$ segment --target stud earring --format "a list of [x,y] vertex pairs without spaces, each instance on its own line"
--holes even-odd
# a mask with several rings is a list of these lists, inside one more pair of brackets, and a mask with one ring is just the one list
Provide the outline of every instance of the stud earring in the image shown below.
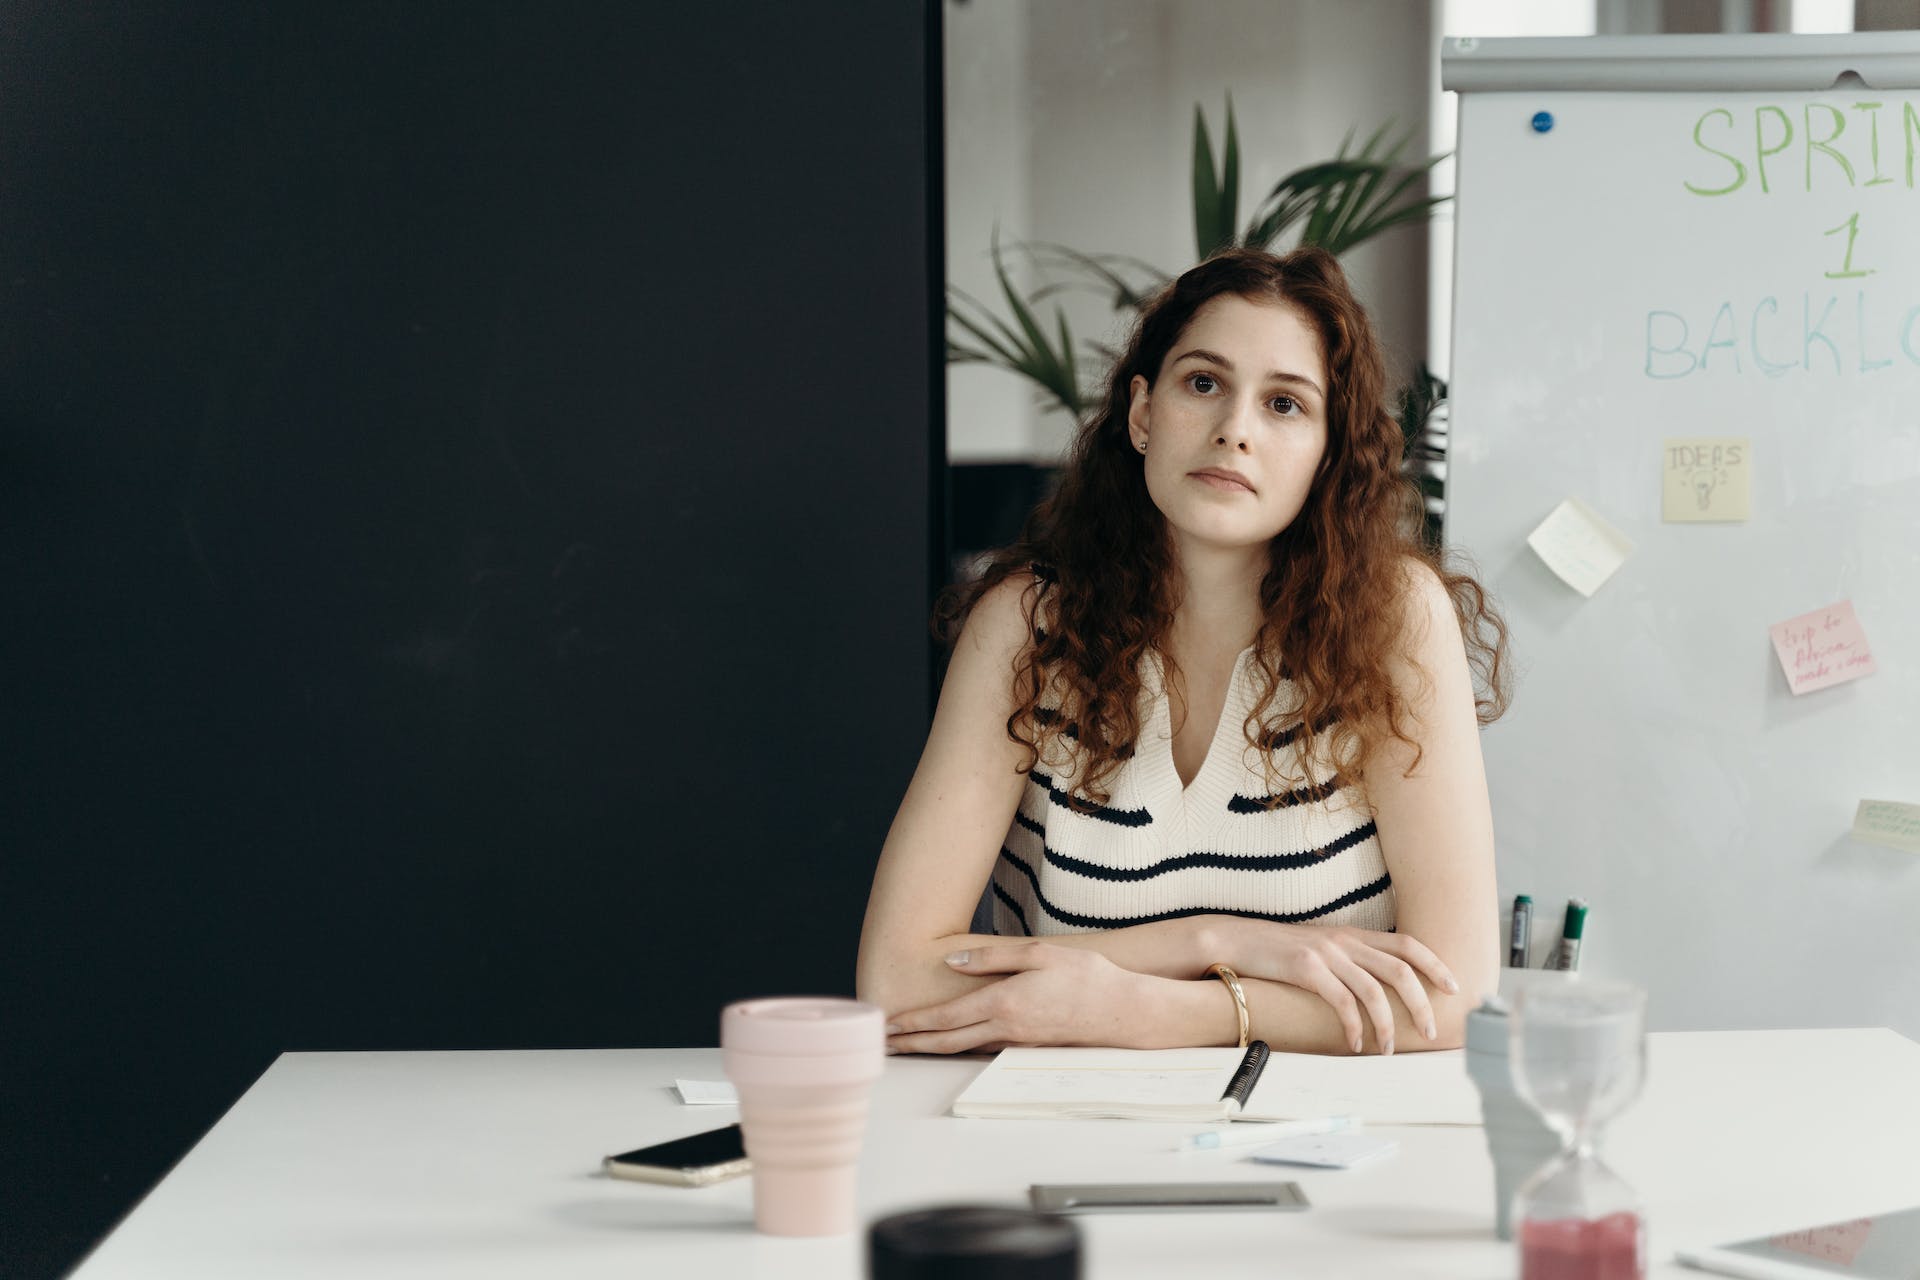
[[1140,452],[1144,454],[1147,450],[1147,443],[1144,441],[1140,441],[1137,446]]

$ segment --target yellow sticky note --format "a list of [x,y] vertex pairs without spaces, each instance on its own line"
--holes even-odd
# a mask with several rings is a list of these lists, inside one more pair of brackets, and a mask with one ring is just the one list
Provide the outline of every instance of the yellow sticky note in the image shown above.
[[1854,839],[1920,854],[1920,805],[1889,801],[1864,799],[1859,802],[1852,830]]
[[1741,522],[1749,518],[1750,440],[1744,437],[1666,438],[1662,454],[1664,522]]
[[1631,541],[1578,499],[1567,498],[1527,537],[1528,544],[1561,579],[1588,598],[1622,565],[1633,549]]

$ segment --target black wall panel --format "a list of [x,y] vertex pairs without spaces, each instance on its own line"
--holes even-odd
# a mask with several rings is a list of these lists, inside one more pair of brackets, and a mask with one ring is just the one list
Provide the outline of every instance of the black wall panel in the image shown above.
[[907,3],[262,5],[10,3],[0,17],[0,1064],[6,1151],[0,1158],[0,1274],[53,1275],[108,1226],[283,1049],[711,1044],[725,1000],[771,991],[851,991],[854,947],[870,867],[926,729],[930,580],[941,562],[937,337],[937,8]]

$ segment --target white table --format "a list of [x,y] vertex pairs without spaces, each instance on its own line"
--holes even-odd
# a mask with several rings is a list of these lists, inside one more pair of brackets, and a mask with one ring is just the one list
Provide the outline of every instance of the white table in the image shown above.
[[[684,1108],[669,1088],[674,1077],[720,1078],[717,1049],[284,1054],[76,1272],[78,1280],[350,1277],[487,1278],[861,1277],[865,1234],[813,1241],[763,1238],[752,1231],[747,1180],[694,1190],[613,1181],[598,1173],[599,1156],[733,1121],[735,1108]],[[1313,1203],[1307,1213],[1082,1216],[1088,1277],[1507,1277],[1517,1273],[1512,1247],[1492,1239],[1491,1167],[1480,1128],[1398,1128],[1399,1155],[1352,1171],[1278,1171],[1245,1162],[1243,1152],[1173,1153],[1173,1138],[1194,1127],[1139,1122],[954,1120],[942,1112],[985,1059],[892,1058],[878,1090],[861,1177],[863,1215],[953,1201],[1023,1204],[1027,1184],[1192,1177],[1296,1179]],[[1672,1263],[1672,1250],[1920,1204],[1920,1046],[1886,1029],[1653,1034],[1644,1098],[1615,1127],[1606,1155],[1647,1201],[1655,1275],[1697,1275]]]

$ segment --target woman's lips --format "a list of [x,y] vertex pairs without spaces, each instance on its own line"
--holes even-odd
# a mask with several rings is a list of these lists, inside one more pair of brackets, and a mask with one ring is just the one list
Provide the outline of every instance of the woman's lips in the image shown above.
[[1224,492],[1253,493],[1252,486],[1244,480],[1228,472],[1216,469],[1208,469],[1191,473],[1192,477],[1211,487]]

